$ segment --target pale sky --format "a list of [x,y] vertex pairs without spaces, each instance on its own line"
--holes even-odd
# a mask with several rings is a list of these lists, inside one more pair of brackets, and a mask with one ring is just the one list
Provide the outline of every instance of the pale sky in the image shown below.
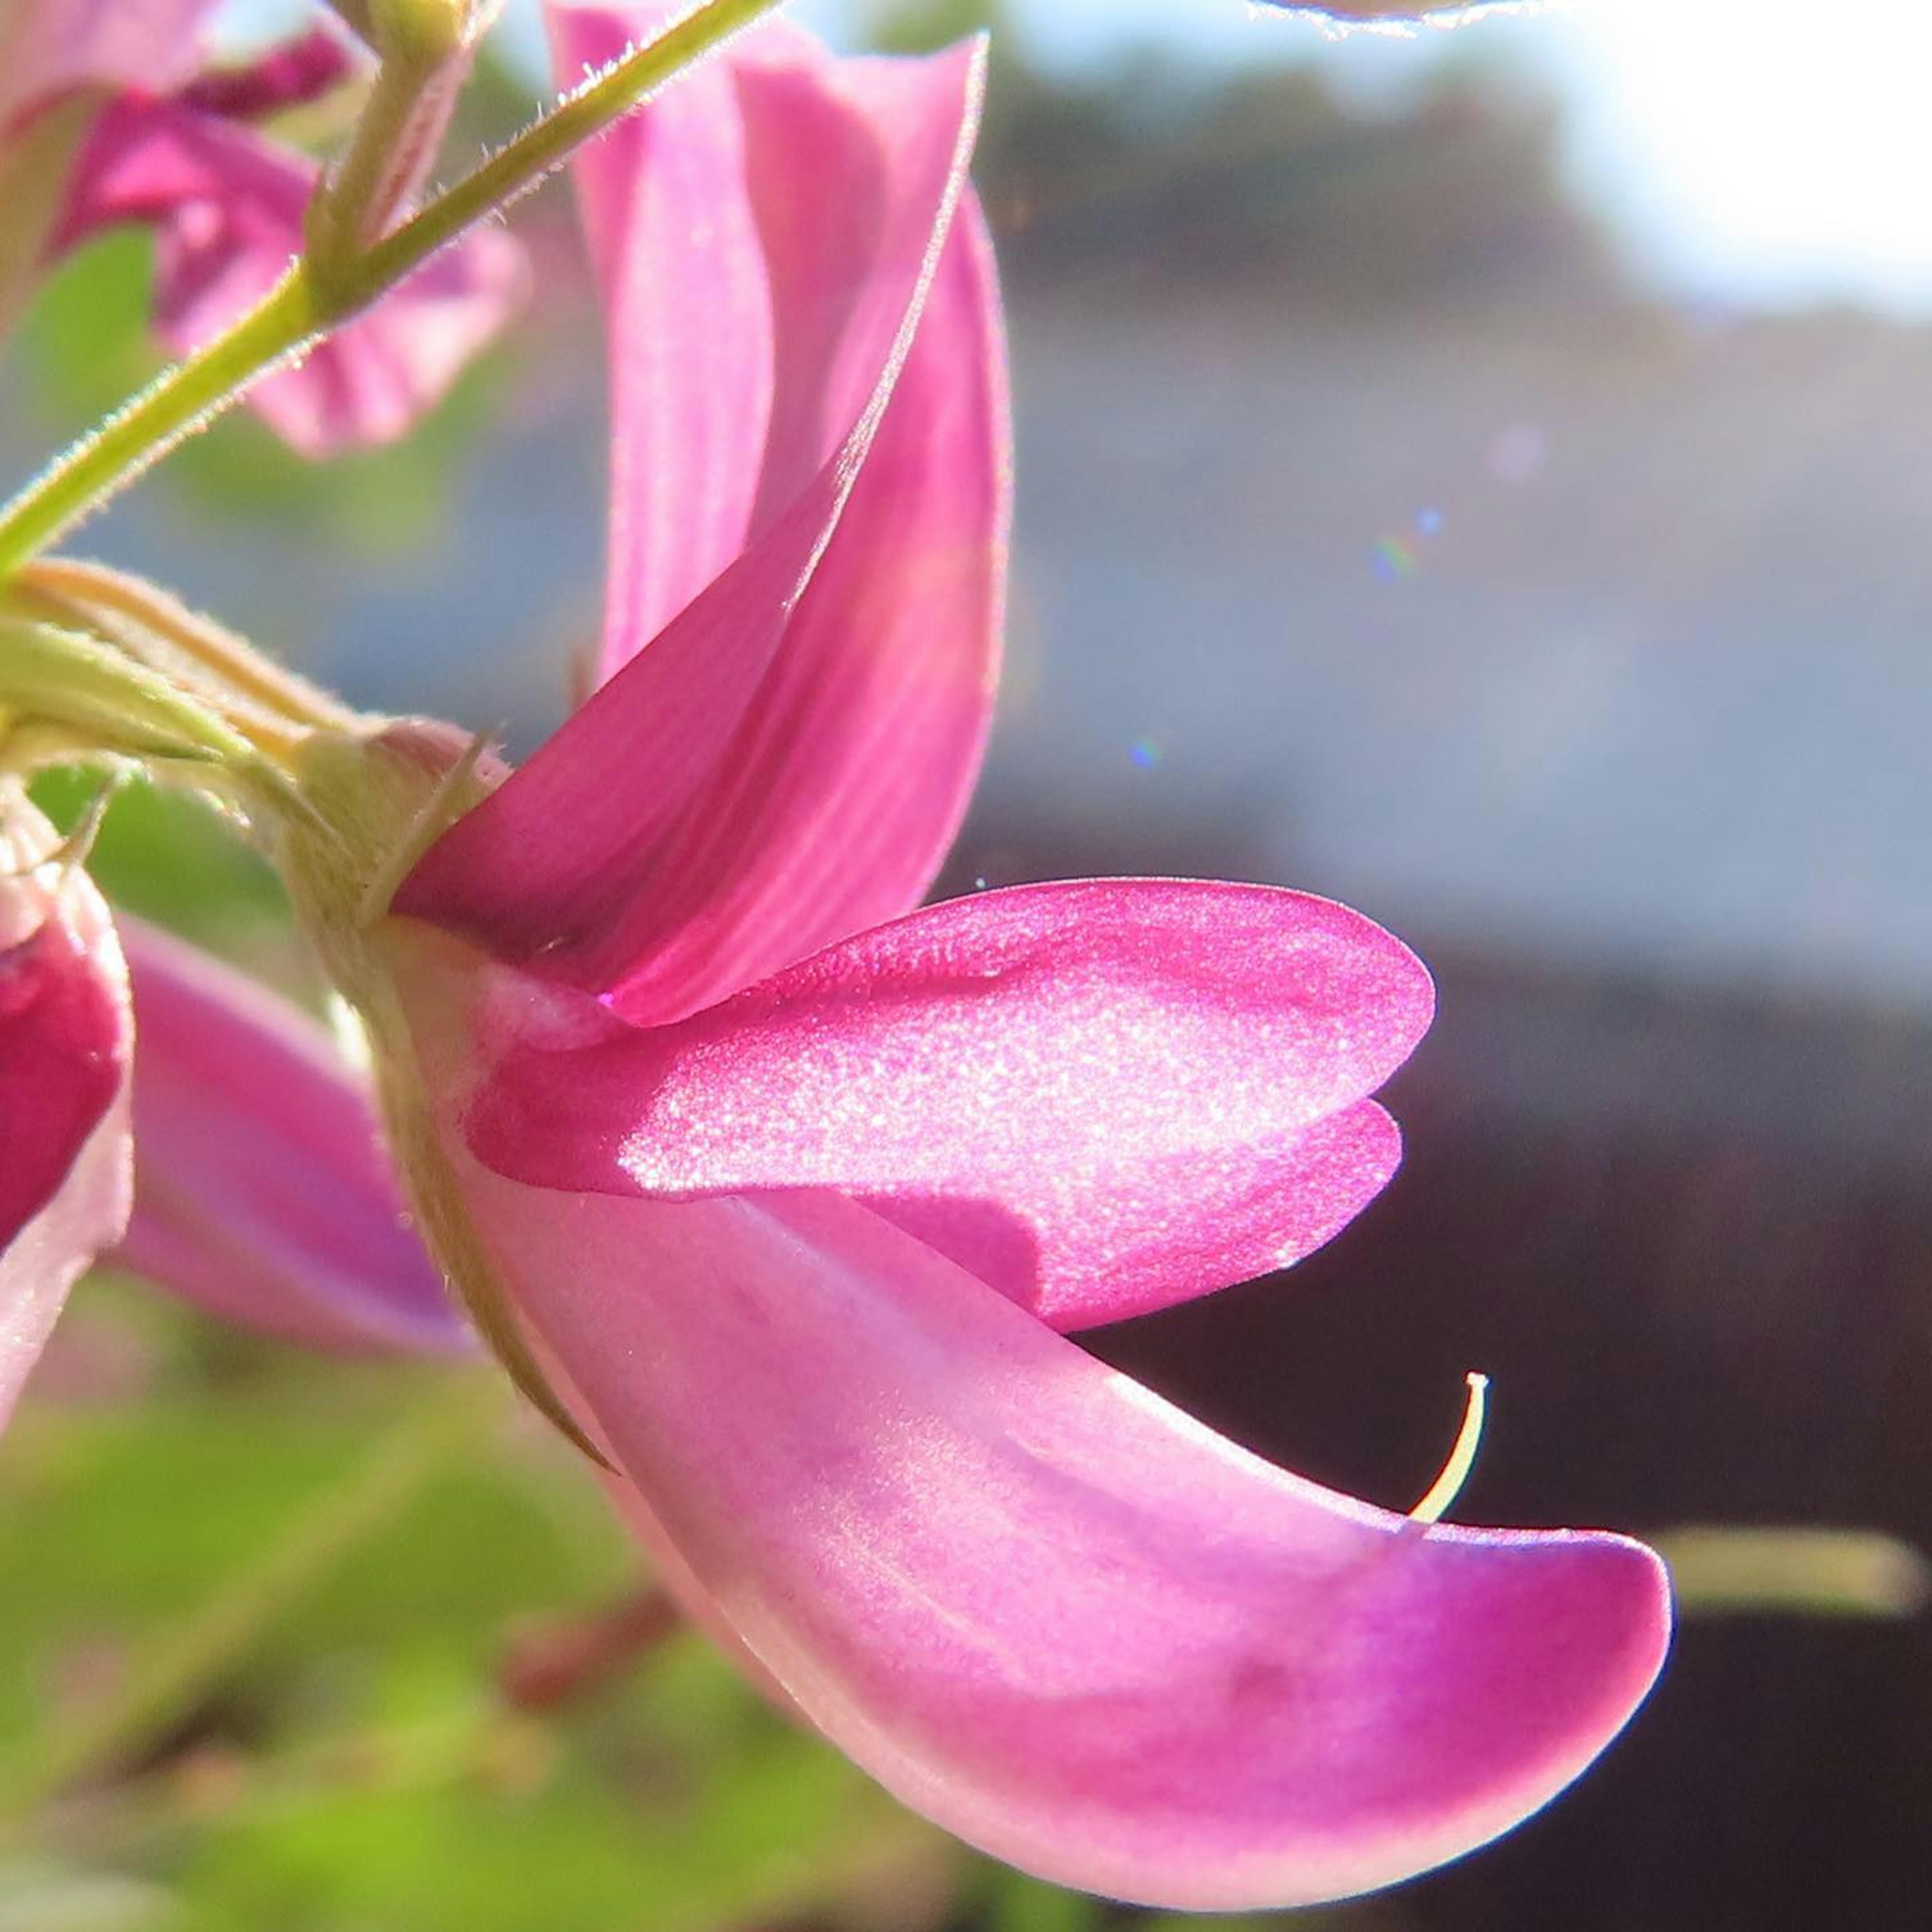
[[[1342,34],[1250,0],[1012,0],[1011,13],[1034,56],[1065,71],[1092,70],[1138,45],[1212,64],[1316,62],[1351,98],[1366,105],[1400,98],[1450,51],[1535,76],[1556,91],[1565,108],[1569,164],[1577,191],[1610,224],[1640,275],[1665,296],[1742,308],[1846,301],[1906,316],[1932,316],[1932,115],[1924,106],[1924,76],[1932,70],[1932,4],[1916,0],[1525,0],[1459,25],[1402,34],[1366,29]],[[795,12],[838,35],[863,22],[868,0],[798,0]],[[232,16],[253,28],[298,11],[294,0],[229,0]],[[512,0],[508,29],[532,45],[537,0]]]

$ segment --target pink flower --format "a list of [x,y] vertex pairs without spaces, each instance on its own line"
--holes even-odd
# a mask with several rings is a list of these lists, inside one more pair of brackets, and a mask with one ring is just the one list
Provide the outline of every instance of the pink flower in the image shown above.
[[131,1030],[125,972],[106,908],[83,874],[59,854],[56,835],[14,780],[0,776],[0,1431],[74,1280],[123,1228],[128,1215],[130,1138],[127,1086]]
[[[218,334],[274,284],[302,246],[303,215],[320,172],[313,160],[254,131],[248,122],[328,90],[355,74],[358,62],[336,35],[318,29],[242,70],[202,72],[196,37],[211,0],[160,0],[106,8],[66,0],[24,0],[10,20],[16,53],[0,86],[0,122],[15,146],[62,113],[81,116],[47,245],[58,254],[108,226],[135,222],[156,230],[155,327],[170,350],[184,355]],[[247,400],[292,447],[312,458],[394,439],[436,402],[521,298],[525,278],[522,252],[504,232],[483,229],[442,254],[296,364],[266,377]]]
[[[306,790],[332,836],[288,852],[298,905],[371,1034],[387,1120],[440,1257],[527,1382],[541,1375],[610,1461],[618,1498],[696,1615],[904,1801],[994,1854],[1069,1884],[1190,1907],[1294,1904],[1384,1884],[1470,1849],[1522,1818],[1580,1772],[1624,1721],[1659,1668],[1669,1622],[1661,1568],[1642,1546],[1610,1535],[1430,1528],[1270,1468],[1090,1358],[1061,1333],[1174,1300],[1306,1253],[1360,1208],[1395,1166],[1396,1130],[1370,1097],[1428,1022],[1430,982],[1399,943],[1345,908],[1274,889],[1143,880],[1037,886],[913,911],[958,820],[987,724],[1000,598],[1008,455],[999,322],[986,235],[964,176],[982,80],[976,47],[917,62],[833,62],[795,33],[757,32],[604,138],[577,170],[610,320],[614,434],[610,606],[596,692],[520,771],[483,771],[440,727],[314,741]],[[571,74],[646,29],[644,11],[554,4],[560,68]],[[392,898],[388,882],[452,815]]]

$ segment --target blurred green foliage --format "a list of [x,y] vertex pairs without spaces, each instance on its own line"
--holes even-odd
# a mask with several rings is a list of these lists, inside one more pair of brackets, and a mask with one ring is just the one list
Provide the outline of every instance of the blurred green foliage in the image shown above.
[[[0,1792],[16,1792],[37,1756],[79,1733],[106,1737],[147,1670],[212,1617],[233,1638],[172,1700],[31,1819],[0,1821],[0,1927],[33,1904],[36,1927],[73,1922],[294,1932],[731,1926],[819,1907],[850,1886],[933,1868],[943,1882],[952,1855],[838,1759],[770,1712],[694,1640],[682,1637],[559,1717],[518,1712],[502,1686],[502,1662],[519,1620],[593,1610],[638,1584],[632,1555],[572,1454],[491,1397],[488,1372],[314,1364],[271,1346],[224,1336],[126,1284],[98,1280],[83,1291],[0,1463],[0,1644],[14,1666],[0,1678]],[[278,1554],[387,1460],[410,1454],[412,1412],[438,1429],[431,1464],[294,1583]],[[481,1426],[447,1430],[452,1388]]]

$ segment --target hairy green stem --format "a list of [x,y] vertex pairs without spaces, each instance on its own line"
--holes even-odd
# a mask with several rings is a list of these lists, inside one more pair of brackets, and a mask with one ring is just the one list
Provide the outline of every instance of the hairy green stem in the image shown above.
[[262,301],[200,350],[169,369],[59,457],[0,514],[0,575],[10,574],[158,459],[249,382],[304,341],[319,326],[306,284],[298,269],[292,269]]
[[0,576],[12,572],[129,482],[277,364],[362,310],[461,233],[537,184],[581,146],[664,83],[778,4],[778,0],[704,0],[689,14],[586,82],[470,174],[431,200],[412,218],[352,261],[334,266],[323,292],[299,260],[271,292],[219,337],[167,371],[49,466],[0,513]]

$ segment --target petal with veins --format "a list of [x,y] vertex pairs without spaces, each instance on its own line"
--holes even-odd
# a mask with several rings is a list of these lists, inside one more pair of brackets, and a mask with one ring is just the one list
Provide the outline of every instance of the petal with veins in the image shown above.
[[590,1419],[717,1611],[814,1724],[908,1804],[992,1853],[1058,1881],[1149,1903],[1210,1910],[1306,1903],[1390,1882],[1460,1854],[1514,1824],[1576,1776],[1627,1719],[1659,1668],[1670,1619],[1661,1566],[1641,1546],[1609,1535],[1424,1528],[1264,1465],[1102,1365],[859,1204],[828,1195],[682,1203],[576,1198],[507,1182],[470,1167],[466,1192],[520,1305],[588,1408]]
[[[744,424],[674,414],[708,452],[691,460],[699,547],[715,550],[742,520],[755,532],[742,554],[640,651],[623,615],[658,548],[659,500],[643,498],[631,457],[620,455],[614,548],[620,582],[609,655],[626,662],[527,764],[437,842],[397,895],[396,906],[599,992],[640,975],[639,1003],[656,1016],[712,998],[747,969],[760,972],[917,894],[950,832],[978,753],[988,700],[1004,506],[1004,407],[983,248],[969,222],[946,247],[978,110],[983,53],[971,45],[928,61],[848,63],[833,88],[814,63],[732,61],[764,278],[784,357],[770,377],[770,422],[757,448]],[[836,889],[792,891],[786,875],[850,835],[863,849]],[[619,371],[620,447],[648,414],[664,380]],[[728,213],[726,314],[745,298],[744,219]],[[670,903],[687,950],[666,960],[664,986],[645,986],[667,938],[662,905]],[[934,278],[933,344],[915,371],[905,364]],[[591,206],[593,234],[616,225],[623,203],[608,182]],[[713,828],[730,824],[734,856],[716,871]],[[902,368],[912,381],[906,417],[892,426]],[[914,454],[950,468],[914,484]],[[851,205],[818,192],[826,170]],[[857,516],[850,544],[842,550],[842,517]]]
[[922,899],[956,833],[979,768],[993,704],[1004,602],[1010,454],[1003,343],[990,247],[976,205],[962,209],[940,262],[908,360],[854,489],[753,706],[707,782],[666,835],[650,885],[626,920],[629,961],[611,990],[616,1009],[642,1024],[680,1018],[836,940],[904,913]]

